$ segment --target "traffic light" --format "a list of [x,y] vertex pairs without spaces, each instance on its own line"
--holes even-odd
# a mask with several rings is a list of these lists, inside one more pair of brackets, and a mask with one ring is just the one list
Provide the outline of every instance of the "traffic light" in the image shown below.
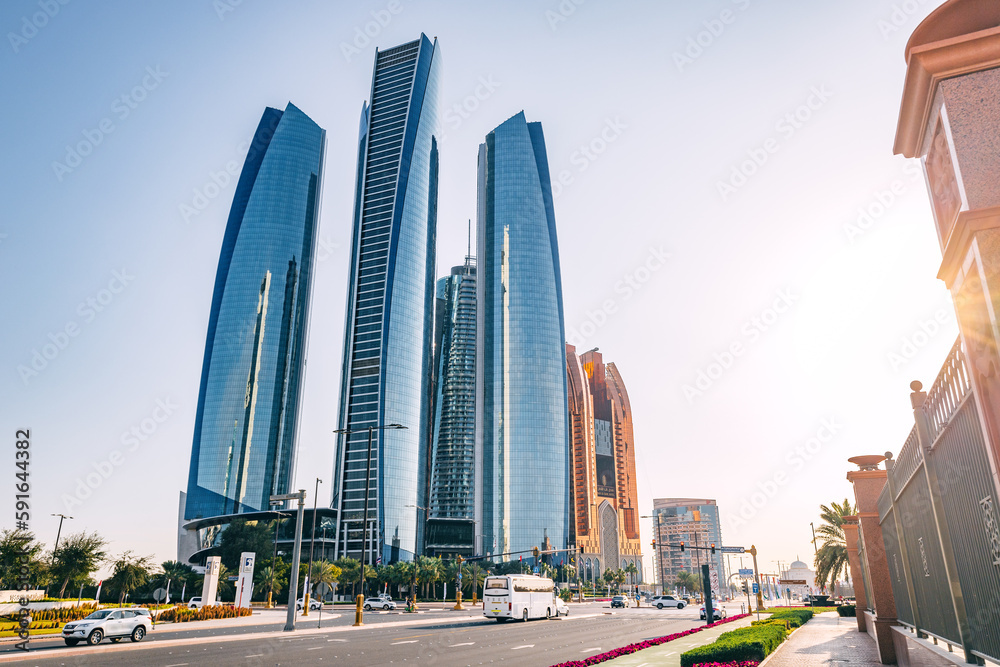
[[536,560],[539,558],[540,552],[539,548],[536,546],[537,547],[533,547],[532,551],[533,555]]
[[716,547],[714,543],[712,543],[710,549],[710,553],[713,555],[715,555],[716,551]]
[[745,580],[742,584],[742,592],[745,594],[749,593],[748,592],[748,586],[746,581]]
[[685,551],[685,544],[682,540],[682,542],[680,542],[680,551],[683,552]]
[[656,549],[656,541],[654,538],[651,542],[651,545],[654,550]]

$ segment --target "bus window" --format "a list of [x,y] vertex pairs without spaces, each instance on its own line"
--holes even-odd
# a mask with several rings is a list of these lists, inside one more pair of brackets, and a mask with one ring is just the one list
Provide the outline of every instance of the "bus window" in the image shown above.
[[487,580],[485,587],[488,590],[492,589],[496,589],[507,590],[507,580],[500,578],[491,578]]

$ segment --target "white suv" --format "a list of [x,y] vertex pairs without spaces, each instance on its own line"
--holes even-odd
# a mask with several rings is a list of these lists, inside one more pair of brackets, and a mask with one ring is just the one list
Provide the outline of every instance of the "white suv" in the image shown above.
[[140,642],[153,627],[149,616],[137,609],[100,609],[81,620],[68,623],[64,626],[62,635],[67,645],[74,646],[84,640],[90,645],[97,645],[105,638],[110,638],[115,644],[127,636],[134,642]]
[[662,609],[665,607],[671,607],[679,609],[683,609],[685,605],[684,601],[676,598],[670,595],[662,595],[651,598],[650,604],[657,607],[658,609]]

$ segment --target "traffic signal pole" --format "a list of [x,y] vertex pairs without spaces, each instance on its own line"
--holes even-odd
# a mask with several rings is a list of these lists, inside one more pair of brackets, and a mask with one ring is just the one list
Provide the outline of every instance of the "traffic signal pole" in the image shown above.
[[757,564],[757,552],[755,545],[751,545],[749,552],[752,556],[754,567],[754,573],[757,590],[756,589],[757,613],[764,611],[763,597],[760,582],[760,576]]

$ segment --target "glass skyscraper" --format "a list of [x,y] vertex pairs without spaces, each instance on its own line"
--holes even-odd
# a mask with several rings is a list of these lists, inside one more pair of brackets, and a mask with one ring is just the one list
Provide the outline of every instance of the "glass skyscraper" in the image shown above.
[[477,465],[478,460],[475,435],[476,293],[476,268],[470,256],[465,265],[453,267],[449,276],[440,278],[437,284],[437,317],[435,355],[435,397],[431,450],[432,454],[430,499],[426,546],[427,555],[473,555],[475,526],[475,491],[478,486]]
[[568,418],[562,294],[554,211],[543,132],[540,123],[527,123],[522,111],[488,134],[479,150],[477,257],[479,275],[477,326],[477,429],[482,448],[482,552],[495,554],[547,546],[565,548],[568,534],[569,496]]
[[188,520],[269,509],[269,495],[287,492],[295,465],[297,424],[300,403],[325,147],[325,131],[291,103],[282,111],[267,107],[259,124],[238,181],[223,240],[210,313],[197,410],[184,518]]
[[[370,563],[412,559],[422,539],[423,511],[418,507],[426,507],[431,393],[438,152],[433,132],[438,122],[438,45],[422,34],[418,40],[376,53],[370,103],[363,104],[358,149],[352,247],[338,425],[353,434],[337,436],[332,507],[338,511],[338,555],[359,558],[365,553]],[[407,430],[374,430],[371,457],[368,453],[368,427],[402,424]],[[364,517],[366,486],[368,515]]]

